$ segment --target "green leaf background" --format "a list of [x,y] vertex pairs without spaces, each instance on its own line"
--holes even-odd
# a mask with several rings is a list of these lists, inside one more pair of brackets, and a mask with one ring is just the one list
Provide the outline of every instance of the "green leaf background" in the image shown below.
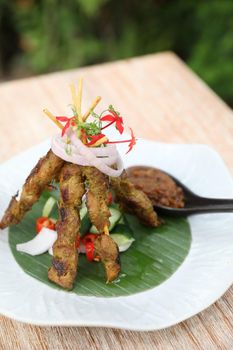
[[186,1],[182,0],[145,0],[141,1],[133,0],[68,0],[64,1],[56,0],[0,0],[0,78],[8,79],[53,71],[67,69],[92,64],[168,50],[173,51],[177,54],[196,72],[227,102],[233,106],[233,87],[232,83],[233,69],[232,63],[233,59],[233,1],[227,0]]

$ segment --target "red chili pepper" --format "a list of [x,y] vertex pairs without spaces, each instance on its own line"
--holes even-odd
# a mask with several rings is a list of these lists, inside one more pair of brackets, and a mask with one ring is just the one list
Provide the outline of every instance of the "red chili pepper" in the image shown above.
[[[88,146],[90,146],[96,143],[96,142],[106,136],[103,134],[99,134],[97,135],[89,136],[90,139],[91,137],[91,141],[86,144]],[[105,144],[107,142],[106,140]]]
[[81,239],[82,244],[85,245],[89,242],[94,242],[95,240],[98,236],[98,234],[90,233],[86,233]]
[[98,234],[88,233],[81,238],[81,243],[85,246],[86,252],[86,256],[89,261],[93,261],[95,259],[94,242],[95,240],[98,236]]
[[124,130],[123,122],[123,118],[121,117],[116,113],[112,111],[108,111],[112,114],[108,114],[100,118],[101,121],[109,121],[110,123],[103,127],[102,130],[108,127],[114,123],[115,123],[116,129],[122,134]]
[[42,229],[43,228],[45,227],[52,230],[55,230],[55,221],[51,219],[50,219],[47,217],[40,217],[36,219],[36,232],[39,233]]
[[91,242],[86,243],[85,247],[86,249],[86,256],[88,261],[93,261],[95,257],[94,246],[94,242],[89,241]]
[[67,122],[66,123],[62,130],[62,135],[63,137],[66,131],[70,126],[70,125],[74,126],[74,122],[75,116],[74,116],[70,118],[63,116],[59,116],[55,118],[57,119],[56,120],[63,122]]

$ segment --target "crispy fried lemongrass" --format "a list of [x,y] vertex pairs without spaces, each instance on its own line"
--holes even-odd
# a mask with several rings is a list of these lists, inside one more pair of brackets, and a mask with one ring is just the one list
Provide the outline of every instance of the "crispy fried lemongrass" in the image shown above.
[[74,110],[76,113],[76,115],[79,121],[82,122],[82,118],[80,112],[79,97],[76,93],[75,85],[72,82],[70,85],[70,89],[72,98],[72,102],[73,104]]
[[84,114],[82,118],[85,123],[86,120],[92,112],[99,102],[100,102],[101,98],[102,97],[98,96],[96,98],[92,103],[88,111]]
[[79,117],[80,115],[80,119],[82,119],[81,110],[82,93],[83,85],[83,80],[81,77],[78,82],[78,92],[76,100],[76,107],[78,115]]
[[43,111],[56,125],[61,129],[63,129],[63,126],[56,118],[48,109],[44,109]]

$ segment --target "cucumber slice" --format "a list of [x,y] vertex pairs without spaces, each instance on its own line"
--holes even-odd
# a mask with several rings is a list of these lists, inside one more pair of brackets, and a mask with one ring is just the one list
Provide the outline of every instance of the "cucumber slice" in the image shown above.
[[[118,210],[114,208],[110,207],[110,211],[111,215],[109,219],[110,223],[109,229],[110,233],[112,229],[113,229],[120,219],[122,215],[122,213]],[[92,225],[90,231],[92,233],[99,233],[97,229],[94,225]]]
[[42,216],[45,217],[49,217],[56,202],[56,199],[52,197],[49,197],[46,202],[43,208],[42,212]]
[[87,208],[85,204],[86,203],[83,203],[80,210],[79,214],[80,214],[81,225],[80,230],[80,234],[82,235],[89,231],[91,224],[89,217]]
[[82,206],[79,213],[80,215],[80,219],[82,220],[85,216],[87,213],[87,207],[86,206]]
[[118,222],[122,216],[122,214],[118,209],[112,208],[110,206],[110,211],[111,215],[109,219],[110,220],[110,224],[109,231],[111,231],[115,226]]
[[118,246],[119,247],[119,251],[122,252],[126,251],[132,244],[135,240],[134,238],[130,238],[127,236],[120,233],[113,233],[109,235],[115,242]]

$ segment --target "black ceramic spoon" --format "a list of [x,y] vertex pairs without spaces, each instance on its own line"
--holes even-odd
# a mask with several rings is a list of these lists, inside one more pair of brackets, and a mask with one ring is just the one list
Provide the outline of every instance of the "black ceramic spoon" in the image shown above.
[[183,189],[185,200],[185,204],[184,208],[174,208],[166,206],[159,205],[155,205],[154,208],[157,213],[167,215],[179,217],[177,216],[186,216],[194,214],[214,213],[221,212],[233,212],[233,199],[220,199],[200,197],[194,193],[188,188],[178,180],[171,175],[167,173],[166,174],[171,177],[176,184]]

